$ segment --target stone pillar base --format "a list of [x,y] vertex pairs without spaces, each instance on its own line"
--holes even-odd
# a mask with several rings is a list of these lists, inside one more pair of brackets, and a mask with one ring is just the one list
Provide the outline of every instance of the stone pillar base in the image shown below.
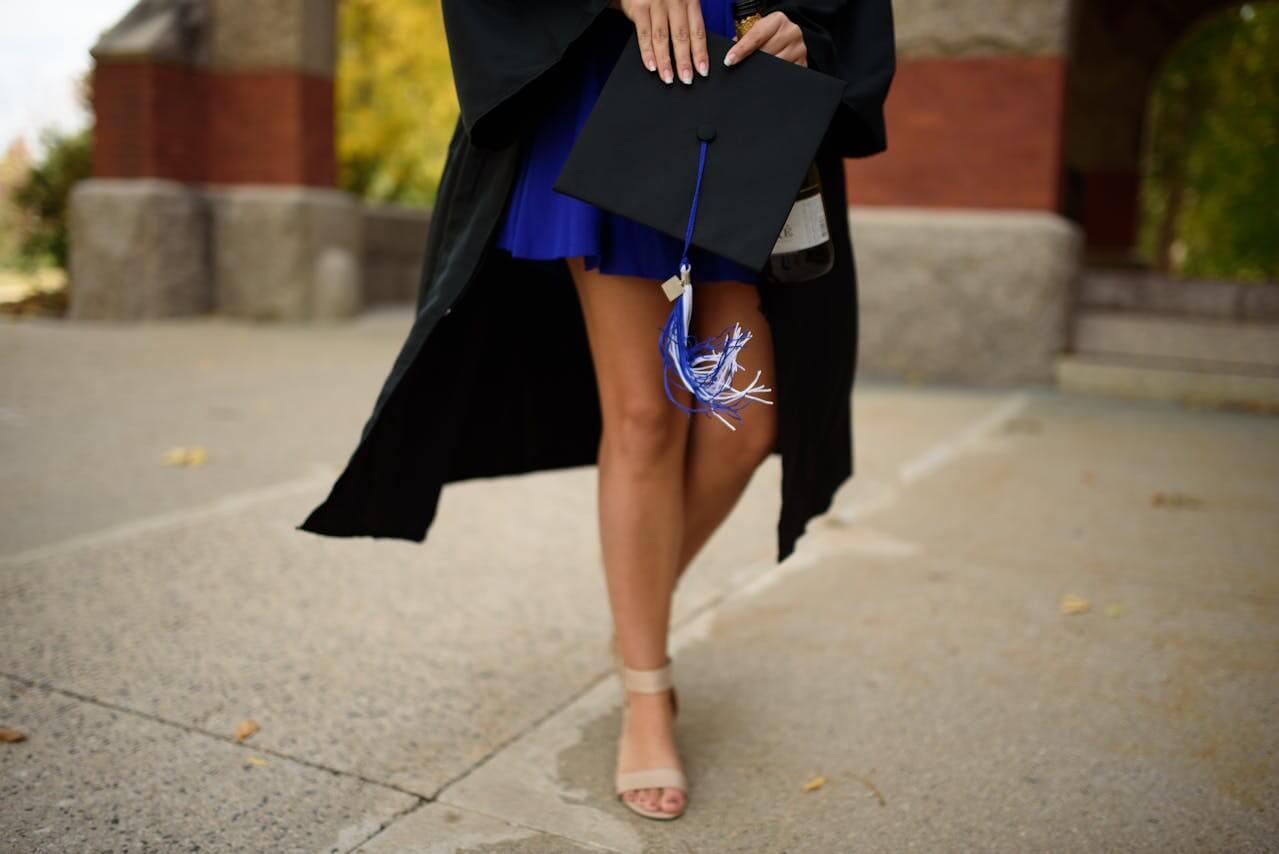
[[364,208],[365,253],[364,260],[364,295],[366,304],[414,302],[418,292],[432,214],[429,209],[412,209],[388,205],[372,204]]
[[212,291],[208,268],[207,208],[200,192],[180,183],[161,180],[111,180],[95,179],[78,182],[70,199],[71,248],[69,262],[70,290],[69,318],[74,319],[140,320],[150,318],[206,314],[212,306]]
[[362,310],[363,207],[352,195],[336,190],[293,187],[221,187],[208,190],[212,215],[213,287],[219,314],[262,320],[320,320],[353,316]]
[[849,217],[858,274],[859,300],[859,374],[996,385],[1054,382],[1054,359],[1067,345],[1071,290],[1079,271],[1081,242],[1078,228],[1056,214],[891,208],[850,208]]

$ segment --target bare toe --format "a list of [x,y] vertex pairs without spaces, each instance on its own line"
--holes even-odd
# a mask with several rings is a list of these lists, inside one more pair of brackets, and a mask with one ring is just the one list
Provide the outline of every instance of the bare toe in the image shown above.
[[661,802],[661,809],[667,812],[676,813],[680,812],[684,808],[685,802],[685,796],[682,790],[671,787],[665,789],[665,794]]

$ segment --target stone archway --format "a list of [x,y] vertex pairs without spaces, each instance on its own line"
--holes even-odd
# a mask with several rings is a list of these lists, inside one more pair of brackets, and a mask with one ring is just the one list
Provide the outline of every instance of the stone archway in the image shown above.
[[1217,12],[1243,5],[1237,0],[1077,0],[1073,11],[1064,159],[1065,185],[1063,212],[1082,227],[1085,238],[1084,263],[1073,303],[1070,342],[1056,365],[1058,384],[1071,391],[1254,408],[1279,404],[1279,289],[1239,282],[1175,279],[1147,268],[1137,253],[1148,102],[1163,62],[1197,23]]
[[1073,15],[1066,107],[1064,212],[1083,226],[1089,256],[1102,260],[1123,260],[1135,246],[1139,221],[1141,161],[1147,105],[1152,85],[1166,55],[1197,22],[1216,11],[1241,5],[1239,0],[1147,0],[1117,3],[1107,0],[1076,0]]

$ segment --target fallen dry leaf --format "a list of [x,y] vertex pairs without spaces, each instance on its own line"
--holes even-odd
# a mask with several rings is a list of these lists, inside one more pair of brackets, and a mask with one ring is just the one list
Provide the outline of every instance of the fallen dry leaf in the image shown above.
[[1118,603],[1111,603],[1106,605],[1103,612],[1107,617],[1116,618],[1123,615],[1126,611],[1126,608],[1122,605]]
[[268,760],[259,756],[250,756],[246,758],[246,764],[255,767],[262,767],[268,765]]
[[251,719],[246,719],[237,726],[234,735],[234,739],[237,743],[241,743],[258,732],[261,729],[259,723]]
[[204,465],[208,458],[207,450],[203,446],[179,447],[170,448],[162,455],[162,465],[176,467],[198,467]]
[[819,776],[807,781],[801,789],[806,792],[814,790],[823,786],[828,780],[823,776]]
[[17,730],[5,728],[0,728],[0,743],[18,743],[26,740],[26,735],[22,732]]
[[1065,615],[1076,615],[1085,613],[1089,611],[1091,607],[1091,603],[1088,599],[1078,596],[1070,594],[1066,594],[1061,598],[1060,605],[1060,612]]

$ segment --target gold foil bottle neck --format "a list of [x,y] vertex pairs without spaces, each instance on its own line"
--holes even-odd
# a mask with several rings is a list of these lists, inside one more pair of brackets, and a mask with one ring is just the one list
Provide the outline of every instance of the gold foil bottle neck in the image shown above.
[[737,20],[735,22],[736,37],[739,39],[755,24],[763,18],[759,13],[754,13]]

